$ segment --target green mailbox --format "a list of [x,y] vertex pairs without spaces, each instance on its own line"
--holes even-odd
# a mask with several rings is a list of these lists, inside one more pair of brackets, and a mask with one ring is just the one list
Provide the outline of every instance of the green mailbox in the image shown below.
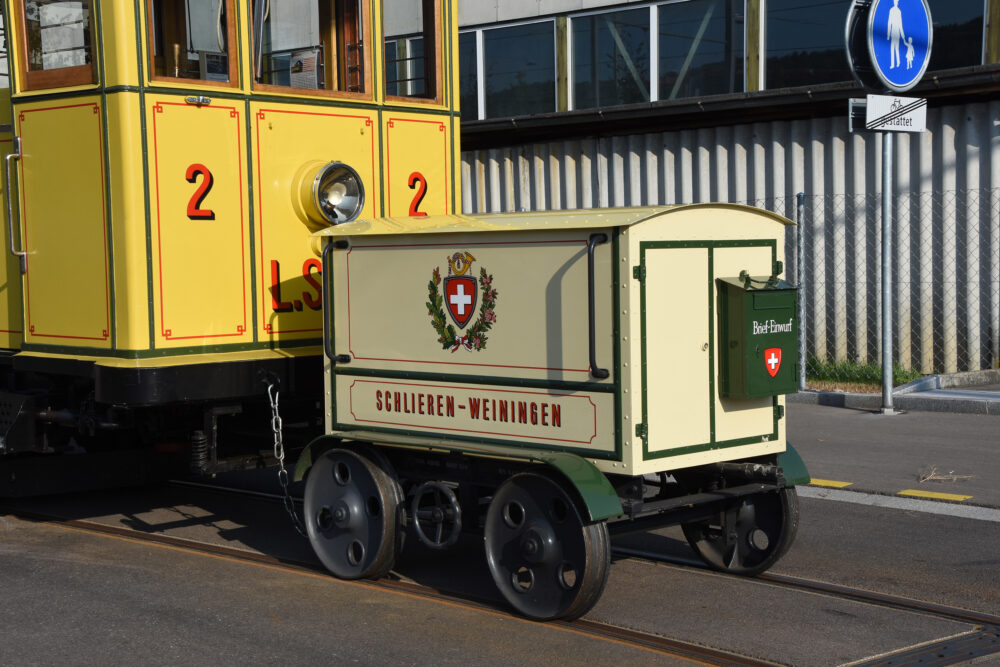
[[719,278],[719,304],[720,346],[723,351],[720,361],[720,395],[727,398],[756,398],[798,392],[798,360],[799,326],[797,311],[797,288],[775,277],[751,277],[744,270],[738,278]]

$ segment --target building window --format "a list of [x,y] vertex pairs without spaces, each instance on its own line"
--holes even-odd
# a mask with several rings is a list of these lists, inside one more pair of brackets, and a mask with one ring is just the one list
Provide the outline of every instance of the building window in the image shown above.
[[366,90],[363,41],[363,20],[360,0],[284,0],[277,2],[253,0],[254,43],[254,79],[257,84],[305,89],[362,93]]
[[796,86],[803,86],[853,79],[845,56],[844,33],[847,8],[846,3],[809,0],[768,0],[766,27],[766,88],[773,89]]
[[981,0],[950,0],[946,3],[935,3],[932,9],[933,29],[933,42],[929,70],[937,70],[979,65],[983,62],[984,4]]
[[152,72],[154,77],[161,79],[193,80],[234,85],[238,82],[235,58],[232,53],[235,36],[234,24],[228,19],[232,14],[232,0],[152,0],[150,7],[150,26],[152,49]]
[[553,21],[545,21],[483,31],[485,117],[503,117],[554,112],[556,107],[555,37]]
[[435,98],[437,94],[437,67],[439,60],[436,50],[437,39],[438,3],[431,0],[386,0],[383,11],[385,74],[385,94],[390,97]]
[[474,119],[478,118],[478,105],[479,99],[477,71],[478,73],[477,40],[477,32],[467,32],[459,34],[459,47],[460,107],[463,118]]
[[91,8],[89,0],[28,0],[16,3],[25,27],[24,44],[26,56],[22,64],[24,89],[32,89],[85,84],[95,82],[91,40]]
[[637,9],[576,17],[572,18],[572,54],[573,108],[580,109],[646,102],[650,100],[649,70],[650,56],[649,8]]
[[693,0],[658,6],[659,68],[659,99],[668,100],[686,97],[742,92],[744,88],[744,30],[743,5],[740,0]]

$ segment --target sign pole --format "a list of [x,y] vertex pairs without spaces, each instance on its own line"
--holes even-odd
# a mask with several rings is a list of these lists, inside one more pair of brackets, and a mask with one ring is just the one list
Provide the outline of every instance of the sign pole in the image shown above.
[[882,390],[883,396],[881,413],[886,414],[894,414],[893,403],[893,342],[892,275],[893,239],[892,234],[894,181],[893,160],[893,133],[885,130],[882,134],[883,157],[882,162],[882,240],[881,248],[882,320]]
[[899,97],[919,83],[929,64],[933,37],[933,24],[927,0],[852,0],[845,26],[845,44],[848,63],[857,81],[869,92],[888,92],[888,95],[869,94],[866,100],[850,100],[849,105],[849,127],[855,132],[856,112],[865,107],[865,130],[881,132],[883,153],[882,166],[882,224],[881,265],[882,387],[882,414],[893,414],[893,293],[892,276],[893,242],[892,234],[894,183],[893,156],[893,133],[898,131],[919,132],[926,130],[926,99]]

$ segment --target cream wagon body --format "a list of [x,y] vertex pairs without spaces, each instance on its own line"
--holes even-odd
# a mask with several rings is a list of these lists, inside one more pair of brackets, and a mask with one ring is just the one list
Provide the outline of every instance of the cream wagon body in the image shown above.
[[[301,466],[356,450],[388,478],[386,495],[405,499],[403,513],[424,543],[442,548],[464,527],[478,524],[483,507],[488,560],[500,590],[519,611],[537,619],[580,615],[596,601],[607,569],[607,530],[632,530],[682,522],[695,549],[712,565],[741,572],[758,572],[775,562],[790,542],[797,514],[791,484],[808,478],[785,439],[783,394],[795,390],[798,334],[794,289],[780,280],[786,219],[759,209],[722,204],[672,207],[361,220],[317,232],[324,241],[326,438],[312,445]],[[343,460],[328,467],[335,480],[312,480],[306,494],[306,517],[316,551],[337,574],[371,574],[337,570],[380,548],[336,528],[335,516],[342,480],[350,466]],[[532,560],[543,544],[560,552],[549,565]],[[736,528],[738,545],[728,535],[741,519],[760,513],[756,524]],[[584,537],[574,557],[566,556],[581,530]],[[578,515],[578,525],[564,526],[570,508]],[[573,572],[569,585],[559,569]]]

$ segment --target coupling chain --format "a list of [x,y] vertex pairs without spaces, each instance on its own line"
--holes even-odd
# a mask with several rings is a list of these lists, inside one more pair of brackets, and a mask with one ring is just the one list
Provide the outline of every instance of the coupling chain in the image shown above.
[[289,475],[284,463],[285,453],[283,442],[283,426],[279,411],[279,392],[277,384],[273,382],[268,384],[267,392],[272,413],[271,425],[274,437],[274,456],[277,460],[279,465],[278,478],[283,494],[283,503],[287,512],[292,519],[295,530],[303,537],[307,537],[303,523],[295,510],[293,501],[289,489]]

